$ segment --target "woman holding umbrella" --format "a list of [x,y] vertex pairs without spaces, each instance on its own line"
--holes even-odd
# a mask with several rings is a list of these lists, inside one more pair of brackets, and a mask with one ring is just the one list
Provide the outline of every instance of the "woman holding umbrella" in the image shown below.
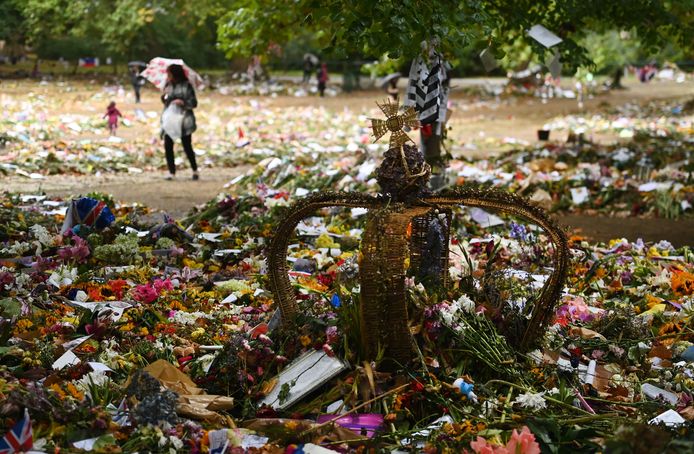
[[[166,73],[167,77],[166,82],[161,99],[167,109],[172,104],[176,104],[184,111],[182,124],[181,139],[185,153],[190,163],[193,172],[192,179],[197,181],[199,178],[195,156],[192,145],[192,134],[196,129],[196,122],[193,109],[197,107],[197,100],[194,88],[187,78],[183,68],[180,64],[172,64],[167,67]],[[169,135],[162,131],[164,139],[164,145],[169,175],[166,179],[173,180],[176,171],[173,150],[174,141]]]

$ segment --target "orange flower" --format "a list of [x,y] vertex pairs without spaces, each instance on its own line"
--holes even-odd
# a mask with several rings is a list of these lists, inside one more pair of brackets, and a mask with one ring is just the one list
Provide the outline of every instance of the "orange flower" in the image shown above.
[[684,271],[673,270],[671,274],[671,287],[674,293],[679,296],[686,296],[691,295],[694,291],[694,274]]
[[102,293],[102,287],[98,286],[89,286],[89,288],[87,289],[89,301],[102,301],[105,299]]
[[326,292],[328,289],[328,287],[324,286],[314,279],[308,278],[300,278],[299,281],[300,284],[312,290],[319,292]]
[[60,399],[64,399],[66,396],[66,394],[60,387],[57,383],[54,383],[49,386],[49,389],[57,394]]
[[77,400],[81,401],[84,399],[84,395],[70,382],[68,382],[67,385],[67,390],[71,396]]
[[201,442],[200,440],[201,445],[200,447],[202,452],[205,453],[209,452],[209,446],[210,448],[209,442],[209,438],[208,431],[204,431],[203,435],[201,438]]

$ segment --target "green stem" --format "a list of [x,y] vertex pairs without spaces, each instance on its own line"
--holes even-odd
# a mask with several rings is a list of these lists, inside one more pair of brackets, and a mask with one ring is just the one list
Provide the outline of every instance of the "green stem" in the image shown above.
[[505,403],[501,418],[501,421],[502,425],[505,421],[506,415],[506,409],[510,406],[511,402],[511,398],[513,393],[514,388],[515,387],[511,386],[507,394]]

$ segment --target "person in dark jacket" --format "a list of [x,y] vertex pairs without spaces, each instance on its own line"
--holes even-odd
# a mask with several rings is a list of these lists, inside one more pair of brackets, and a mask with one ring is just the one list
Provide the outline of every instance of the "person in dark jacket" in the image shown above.
[[130,73],[131,79],[131,83],[133,87],[135,95],[136,103],[140,103],[141,100],[140,91],[142,84],[142,78],[139,74],[139,68],[134,66],[130,66],[131,75]]
[[[192,145],[192,134],[196,129],[196,122],[193,109],[197,107],[197,100],[194,88],[188,80],[181,65],[174,64],[167,67],[167,82],[163,90],[162,101],[167,108],[172,103],[181,107],[184,111],[181,139],[185,153],[190,163],[191,168],[193,172],[192,179],[197,181],[199,178],[195,155]],[[173,179],[176,171],[173,150],[174,140],[162,130],[162,132],[169,175],[167,179]]]

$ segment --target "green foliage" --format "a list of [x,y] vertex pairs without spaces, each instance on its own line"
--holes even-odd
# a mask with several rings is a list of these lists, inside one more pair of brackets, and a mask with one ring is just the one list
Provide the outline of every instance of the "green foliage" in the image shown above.
[[7,40],[11,42],[20,38],[23,32],[23,26],[24,20],[22,12],[20,8],[18,0],[3,0],[0,4],[0,39]]
[[595,70],[599,73],[609,72],[625,66],[629,64],[633,64],[637,61],[641,45],[639,40],[631,33],[621,33],[613,30],[602,33],[598,33],[592,32],[587,34],[580,43],[588,50],[588,54],[595,66]]
[[[504,68],[516,68],[533,60],[541,63],[549,60],[551,52],[527,37],[524,32],[535,24],[542,24],[565,40],[557,48],[567,69],[594,62],[597,69],[609,71],[608,66],[634,58],[635,51],[640,59],[665,49],[668,55],[679,56],[691,51],[694,40],[694,1],[632,0],[609,2],[594,0],[537,1],[523,0],[479,0],[459,1],[385,0],[377,2],[361,0],[199,0],[195,2],[175,0],[6,0],[0,3],[0,38],[11,44],[26,41],[51,56],[95,55],[142,59],[156,55],[181,56],[197,67],[221,60],[222,52],[228,57],[274,54],[281,47],[285,53],[280,58],[281,66],[294,66],[303,52],[321,49],[324,56],[332,59],[379,58],[385,54],[389,58],[373,68],[374,74],[385,74],[423,51],[421,43],[434,43],[456,65],[474,72],[480,67],[476,57],[482,49],[491,46],[499,60],[505,53],[511,56],[501,62]],[[639,39],[621,40],[619,33],[625,29]]]
[[232,4],[228,0],[205,0],[196,2],[135,0],[25,0],[18,4],[30,42],[36,46],[41,56],[73,58],[89,55],[144,59],[152,56],[184,57],[190,65],[209,65],[211,61],[220,61],[222,56],[215,48],[216,35],[213,20]]
[[491,44],[497,50],[524,40],[544,62],[550,53],[540,45],[525,38],[524,31],[536,24],[542,24],[565,40],[558,47],[563,62],[571,67],[591,63],[586,49],[577,42],[590,30],[635,30],[646,48],[664,48],[669,42],[690,48],[694,38],[694,0],[667,2],[655,0],[626,0],[619,2],[607,2],[595,0],[570,0],[559,2],[538,2],[527,0],[509,0],[494,2],[487,0],[426,2],[415,0],[387,1],[297,0],[288,4],[285,0],[239,0],[236,8],[228,11],[218,22],[219,46],[228,56],[266,54],[276,44],[284,44],[299,32],[313,31],[327,54],[340,58],[360,54],[373,59],[385,54],[394,59],[401,57],[409,59],[421,52],[420,43],[438,41],[440,50],[450,56],[471,45],[478,46],[478,51]]

